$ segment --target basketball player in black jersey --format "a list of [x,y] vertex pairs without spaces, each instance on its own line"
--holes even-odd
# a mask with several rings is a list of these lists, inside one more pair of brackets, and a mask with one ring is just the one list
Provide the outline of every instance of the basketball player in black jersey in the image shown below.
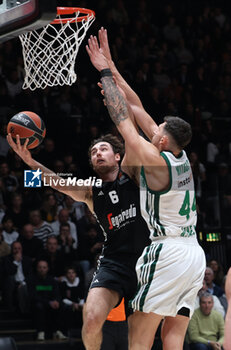
[[[93,142],[90,148],[90,160],[94,170],[103,181],[102,187],[94,187],[90,186],[74,188],[72,187],[54,186],[55,189],[71,197],[75,200],[85,202],[91,211],[96,215],[105,235],[105,242],[97,271],[92,281],[84,308],[83,317],[84,322],[82,331],[83,341],[87,350],[99,350],[102,342],[102,327],[111,309],[118,305],[123,297],[127,301],[132,297],[136,290],[136,278],[135,265],[144,248],[149,242],[148,238],[149,234],[146,224],[140,213],[139,200],[139,187],[126,175],[126,154],[121,163],[123,147],[117,138],[111,135],[106,135]],[[21,146],[18,134],[15,143],[10,134],[6,138],[13,149],[30,168],[35,170],[40,169],[42,172],[43,181],[45,177],[48,184],[50,175],[55,180],[62,179],[33,159],[30,152],[27,148],[28,140]]]

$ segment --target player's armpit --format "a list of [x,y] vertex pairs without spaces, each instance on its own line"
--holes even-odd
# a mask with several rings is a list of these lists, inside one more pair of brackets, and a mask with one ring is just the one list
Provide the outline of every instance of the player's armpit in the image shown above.
[[134,153],[127,147],[125,142],[125,154],[123,159],[121,163],[121,167],[124,172],[138,185],[139,185],[139,179],[141,164],[139,160],[140,159],[137,159]]
[[71,197],[73,200],[86,203],[91,211],[93,211],[93,202],[92,187],[90,186],[68,186],[70,185],[59,188],[55,188],[59,191]]

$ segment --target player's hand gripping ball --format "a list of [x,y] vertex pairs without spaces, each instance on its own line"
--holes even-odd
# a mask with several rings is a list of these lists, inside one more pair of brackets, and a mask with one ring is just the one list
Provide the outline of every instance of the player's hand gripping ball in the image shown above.
[[28,111],[23,111],[13,116],[10,120],[7,127],[7,133],[10,133],[15,143],[16,141],[16,135],[18,134],[20,138],[21,145],[23,145],[28,137],[29,139],[27,147],[28,149],[32,149],[38,146],[43,140],[45,136],[46,132],[45,125],[43,121],[36,113]]

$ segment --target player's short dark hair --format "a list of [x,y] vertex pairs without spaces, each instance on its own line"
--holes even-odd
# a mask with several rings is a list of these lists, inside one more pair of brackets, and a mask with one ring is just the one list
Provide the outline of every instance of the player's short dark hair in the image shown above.
[[94,146],[95,145],[100,142],[106,142],[110,144],[112,148],[114,153],[119,153],[122,161],[122,159],[124,155],[124,144],[115,136],[111,134],[105,134],[107,135],[103,135],[98,138],[93,140],[89,148],[88,153],[89,161],[91,165],[91,151]]
[[167,116],[163,119],[166,123],[164,127],[165,131],[166,131],[171,135],[174,140],[176,144],[181,150],[190,143],[190,142],[192,138],[192,132],[191,125],[187,122],[181,118],[174,116]]

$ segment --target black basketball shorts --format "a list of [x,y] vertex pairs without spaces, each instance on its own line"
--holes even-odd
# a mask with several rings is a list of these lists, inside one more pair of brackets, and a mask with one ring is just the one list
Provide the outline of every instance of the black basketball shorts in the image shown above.
[[95,288],[102,287],[113,290],[117,291],[121,297],[120,302],[124,296],[125,302],[127,305],[128,300],[132,298],[136,291],[137,283],[137,279],[135,269],[136,268],[132,269],[132,268],[109,259],[102,259],[100,265],[97,270],[91,282],[90,289]]

